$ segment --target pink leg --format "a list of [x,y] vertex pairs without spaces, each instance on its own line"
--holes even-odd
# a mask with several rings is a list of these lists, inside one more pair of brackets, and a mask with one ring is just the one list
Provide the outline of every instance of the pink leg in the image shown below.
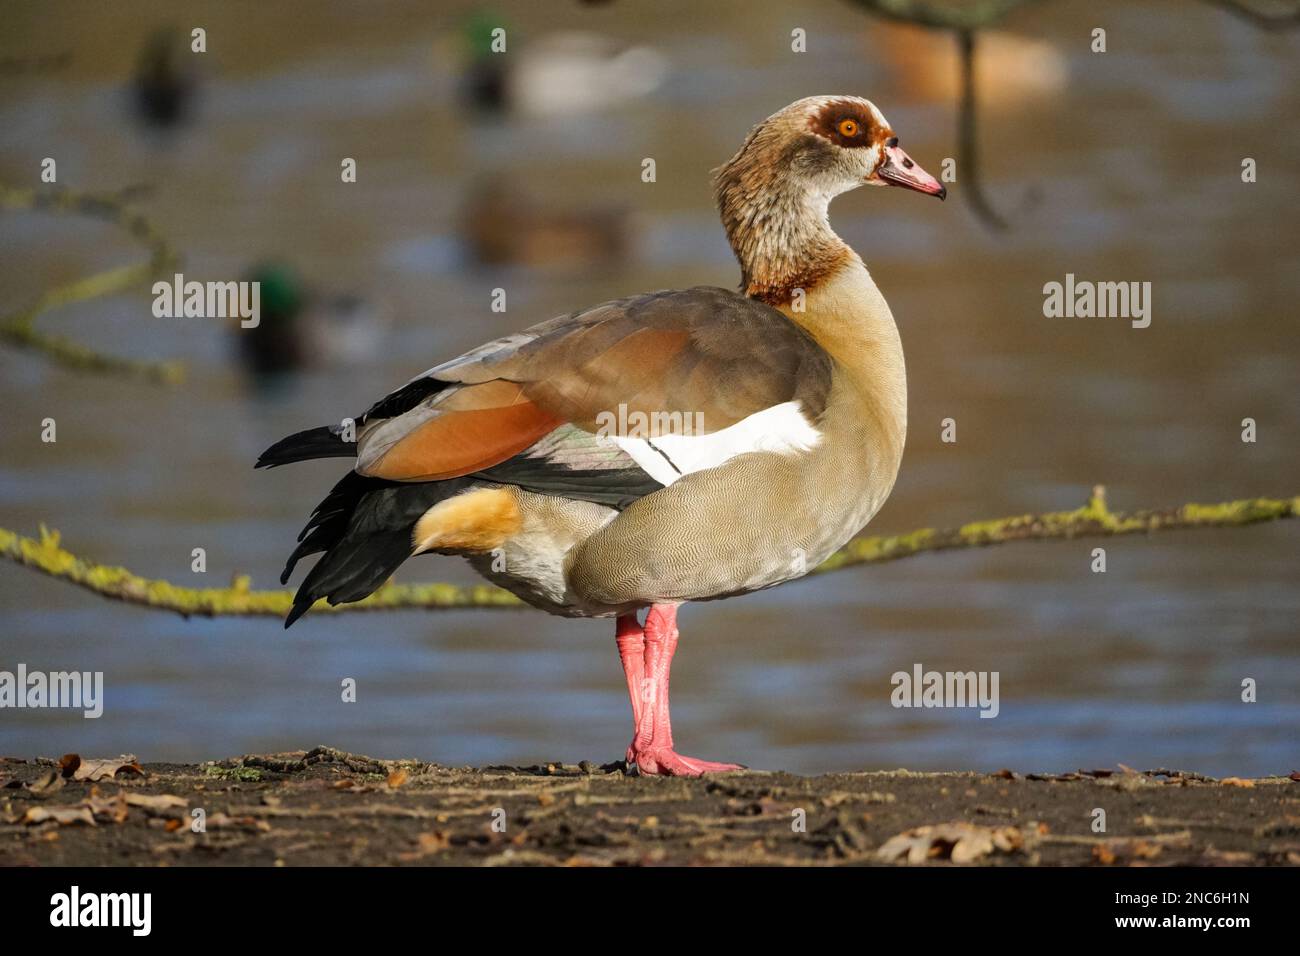
[[[643,689],[645,685],[644,658],[645,647],[643,631],[635,613],[619,616],[616,621],[616,642],[626,679],[634,717],[634,728],[639,728],[643,717]],[[629,746],[626,753],[626,759],[629,764],[634,762],[634,741]]]
[[[677,646],[676,605],[653,605],[647,614],[644,629],[635,626],[635,615],[619,617],[616,638],[628,683],[636,731],[628,750],[627,762],[636,764],[639,773],[678,776],[699,776],[705,773],[741,770],[742,766],[683,757],[674,751],[669,708],[669,679],[672,659]],[[643,658],[639,663],[633,659],[637,644],[644,648]]]

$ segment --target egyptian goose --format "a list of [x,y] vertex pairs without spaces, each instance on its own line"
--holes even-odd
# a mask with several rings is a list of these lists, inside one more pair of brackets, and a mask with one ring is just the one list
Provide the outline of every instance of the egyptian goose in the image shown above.
[[372,594],[409,556],[427,552],[464,555],[481,574],[538,608],[567,617],[616,617],[616,640],[631,700],[636,732],[625,756],[639,773],[695,776],[739,767],[678,755],[669,721],[669,668],[678,641],[677,606],[766,588],[803,575],[847,541],[876,513],[892,489],[902,455],[906,426],[906,380],[900,339],[888,306],[859,257],[830,228],[826,211],[832,197],[865,184],[902,186],[944,199],[946,189],[907,156],[881,112],[865,98],[822,96],[802,99],[761,122],[713,179],[720,215],[742,271],[741,294],[710,286],[641,294],[558,317],[475,349],[422,373],[347,424],[310,429],[282,440],[262,454],[258,467],[324,457],[356,457],[356,464],[314,511],[283,571],[285,582],[302,556],[324,552],[297,591],[287,627],[322,597],[335,605]]

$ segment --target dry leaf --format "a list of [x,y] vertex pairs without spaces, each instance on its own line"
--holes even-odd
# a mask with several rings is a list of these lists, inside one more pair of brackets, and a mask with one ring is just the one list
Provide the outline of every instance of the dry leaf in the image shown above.
[[1111,840],[1094,847],[1092,853],[1094,860],[1104,865],[1111,865],[1121,858],[1127,860],[1151,860],[1159,856],[1164,851],[1161,844],[1140,838],[1124,840]]
[[133,756],[125,755],[119,758],[82,760],[78,757],[72,773],[72,779],[93,781],[112,779],[121,773],[143,776],[144,772]]
[[387,785],[391,788],[396,788],[400,787],[406,783],[408,779],[408,772],[404,769],[400,768],[388,774],[387,781]]
[[450,840],[447,834],[442,831],[421,832],[417,839],[417,848],[411,851],[398,854],[398,859],[404,861],[414,861],[447,849],[450,845]]
[[87,798],[83,803],[100,822],[123,823],[129,814],[125,794],[119,793],[115,796],[105,797],[94,795]]
[[206,825],[207,829],[235,827],[265,832],[271,829],[269,823],[250,816],[238,817],[232,817],[224,812],[217,812],[206,817]]
[[442,831],[434,831],[421,833],[418,838],[418,844],[421,850],[426,853],[434,852],[445,849],[450,845],[450,838]]
[[55,822],[61,826],[82,823],[90,825],[95,825],[94,815],[89,807],[84,805],[68,807],[32,807],[27,810],[19,822],[30,825],[51,821]]
[[949,859],[955,863],[967,863],[995,852],[1012,853],[1022,849],[1023,839],[1020,830],[1013,826],[993,828],[961,822],[923,826],[911,829],[890,839],[877,850],[877,859],[888,862],[893,862],[905,857],[909,864],[923,863],[933,859]]
[[127,793],[124,798],[127,804],[144,808],[148,810],[164,810],[172,808],[188,806],[188,801],[178,796],[169,794],[151,795],[132,793]]
[[30,792],[40,794],[53,792],[65,786],[65,781],[58,770],[51,770],[34,782],[29,784],[27,788]]

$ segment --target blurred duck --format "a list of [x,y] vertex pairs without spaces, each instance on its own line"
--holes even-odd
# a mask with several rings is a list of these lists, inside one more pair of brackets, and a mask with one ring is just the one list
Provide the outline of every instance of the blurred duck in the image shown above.
[[507,53],[492,52],[492,31],[503,24],[486,14],[479,14],[464,29],[470,56],[461,80],[462,95],[476,109],[491,112],[510,111],[529,117],[552,117],[595,112],[650,93],[660,86],[668,72],[666,58],[648,46],[627,46],[611,38],[590,32],[556,32],[520,43],[508,32]]
[[553,266],[575,268],[596,264],[608,264],[625,258],[631,246],[631,218],[627,209],[608,207],[573,208],[546,205],[508,177],[495,175],[482,178],[471,187],[459,217],[459,231],[468,252],[478,264],[493,265]]
[[250,328],[233,327],[239,360],[248,372],[257,377],[274,376],[315,367],[348,367],[374,359],[381,345],[385,323],[373,305],[354,295],[347,294],[327,296],[308,291],[296,270],[282,262],[263,262],[252,267],[243,279],[260,283],[260,313],[258,326]]
[[133,98],[137,114],[146,124],[160,128],[173,127],[187,120],[192,112],[197,86],[197,74],[186,36],[177,29],[169,27],[157,30],[147,39],[139,54],[132,82]]
[[[625,758],[639,773],[689,776],[738,769],[736,765],[685,757],[675,750],[669,710],[669,671],[678,641],[678,605],[754,592],[802,576],[830,555],[872,518],[890,494],[899,468],[906,431],[906,380],[901,342],[890,309],[859,256],[831,230],[826,211],[833,197],[863,185],[896,186],[943,198],[946,189],[906,154],[882,113],[868,101],[848,96],[802,98],[759,124],[715,175],[714,191],[724,228],[741,267],[740,292],[705,286],[635,295],[571,312],[486,344],[417,375],[355,417],[356,434],[330,425],[290,435],[262,453],[259,468],[334,456],[354,463],[312,514],[282,573],[287,582],[300,558],[321,553],[295,595],[287,627],[323,598],[333,605],[373,594],[404,561],[422,552],[465,556],[477,571],[536,607],[561,616],[615,618],[615,641],[626,678],[635,728]],[[341,409],[321,409],[321,416],[338,421]]]

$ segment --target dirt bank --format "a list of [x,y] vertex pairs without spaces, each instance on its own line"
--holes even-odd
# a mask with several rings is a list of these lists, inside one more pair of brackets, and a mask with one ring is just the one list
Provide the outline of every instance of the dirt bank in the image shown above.
[[[448,768],[411,761],[378,760],[318,747],[309,752],[249,756],[197,765],[143,764],[122,760],[2,758],[0,773],[0,864],[7,865],[602,865],[689,864],[829,865],[851,863],[1045,865],[1300,865],[1300,776],[1218,780],[1180,771],[1089,771],[1058,774],[870,772],[809,777],[755,771],[693,781],[626,776],[622,765]],[[1106,832],[1091,829],[1098,809],[1105,811]],[[206,831],[193,832],[198,809]]]

